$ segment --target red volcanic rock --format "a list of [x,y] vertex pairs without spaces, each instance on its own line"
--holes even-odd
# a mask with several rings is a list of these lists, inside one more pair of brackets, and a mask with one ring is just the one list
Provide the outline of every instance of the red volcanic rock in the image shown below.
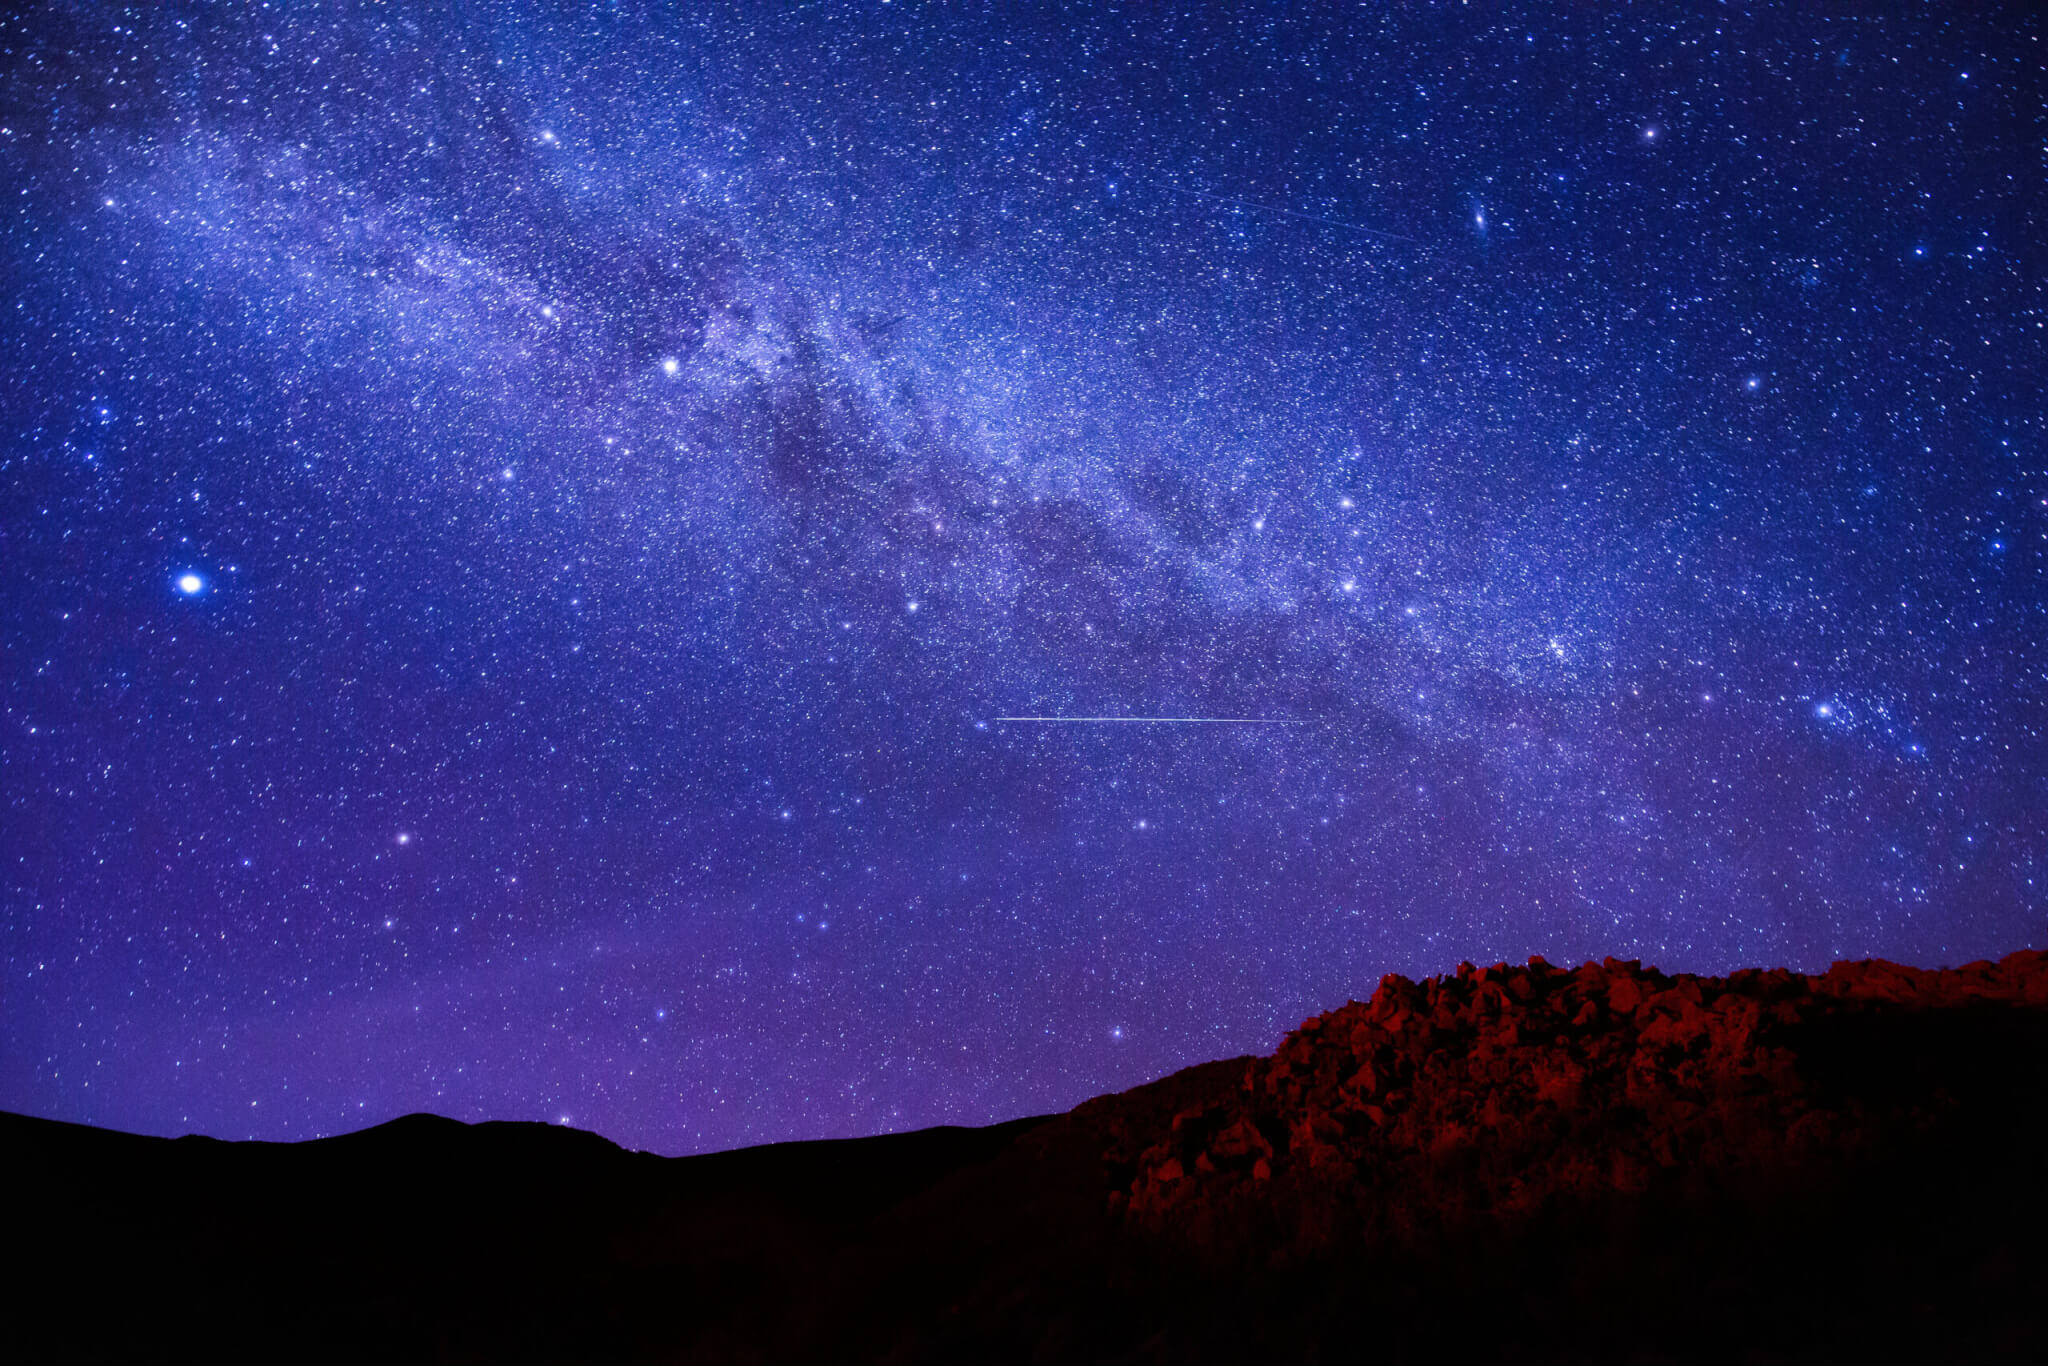
[[1424,1235],[1487,1219],[1521,1220],[1550,1208],[1660,1189],[1689,1198],[1792,1182],[1808,1167],[1884,1155],[1940,1121],[1969,1075],[1968,1060],[1942,1056],[1941,1014],[2048,1005],[2048,952],[2024,952],[1951,970],[1920,970],[1880,961],[1838,964],[1821,976],[1750,970],[1722,978],[1665,974],[1614,958],[1566,971],[1535,958],[1525,967],[1472,968],[1419,982],[1388,975],[1371,998],[1304,1022],[1270,1058],[1250,1061],[1235,1089],[1185,1108],[1135,1153],[1130,1133],[1111,1135],[1110,1168],[1133,1173],[1111,1203],[1140,1225],[1300,1252],[1347,1234]]

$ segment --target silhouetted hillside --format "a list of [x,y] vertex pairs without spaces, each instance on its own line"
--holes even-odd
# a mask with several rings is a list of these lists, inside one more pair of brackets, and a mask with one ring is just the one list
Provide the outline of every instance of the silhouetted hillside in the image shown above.
[[2041,1143],[2048,1099],[2048,953],[1943,971],[1848,963],[1822,975],[1667,976],[1627,963],[1476,969],[1418,983],[1389,977],[1371,997],[1303,1024],[1271,1058],[1214,1062],[1043,1120],[665,1160],[566,1129],[411,1117],[346,1137],[289,1145],[143,1138],[16,1116],[0,1117],[0,1148],[16,1184],[8,1227],[22,1260],[7,1330],[35,1357],[332,1360],[1018,1361],[1351,1360],[1646,1361],[2037,1360],[2048,1292]]

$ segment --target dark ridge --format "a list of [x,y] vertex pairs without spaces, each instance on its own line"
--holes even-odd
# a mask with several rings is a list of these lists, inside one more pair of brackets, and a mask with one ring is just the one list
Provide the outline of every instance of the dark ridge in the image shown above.
[[1429,1360],[1778,1362],[2037,1359],[2048,1278],[2041,1134],[2048,1119],[2048,953],[1945,971],[1845,963],[1824,974],[1667,975],[1629,963],[1477,969],[1415,983],[1401,978],[1292,1032],[1273,1056],[1208,1063],[1054,1117],[665,1160],[556,1126],[407,1117],[357,1133],[292,1145],[150,1138],[0,1114],[15,1259],[9,1359],[1081,1362]]

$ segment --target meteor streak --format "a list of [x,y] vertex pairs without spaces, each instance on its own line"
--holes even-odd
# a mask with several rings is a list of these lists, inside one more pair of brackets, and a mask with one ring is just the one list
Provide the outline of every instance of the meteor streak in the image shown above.
[[1298,720],[1259,718],[1217,717],[1077,716],[1002,716],[994,719],[1000,722],[1033,723],[1207,724],[1274,725],[1302,725],[1310,722]]

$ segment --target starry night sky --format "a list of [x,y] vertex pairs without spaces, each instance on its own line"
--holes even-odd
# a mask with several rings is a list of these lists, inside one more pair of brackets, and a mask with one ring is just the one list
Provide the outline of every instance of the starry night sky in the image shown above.
[[[0,599],[0,1107],[151,1132],[303,1139],[409,1112],[564,1121],[664,1153],[1012,1117],[1274,1042],[1304,1016],[1462,959],[1632,957],[1687,971],[1883,955],[1931,966],[2048,943],[2048,320],[2042,23],[2026,11],[1823,18],[1800,6],[1071,6],[822,2],[802,5],[71,5],[0,25],[0,534],[9,585]],[[1295,725],[1022,723],[1016,716],[1236,717]]]

